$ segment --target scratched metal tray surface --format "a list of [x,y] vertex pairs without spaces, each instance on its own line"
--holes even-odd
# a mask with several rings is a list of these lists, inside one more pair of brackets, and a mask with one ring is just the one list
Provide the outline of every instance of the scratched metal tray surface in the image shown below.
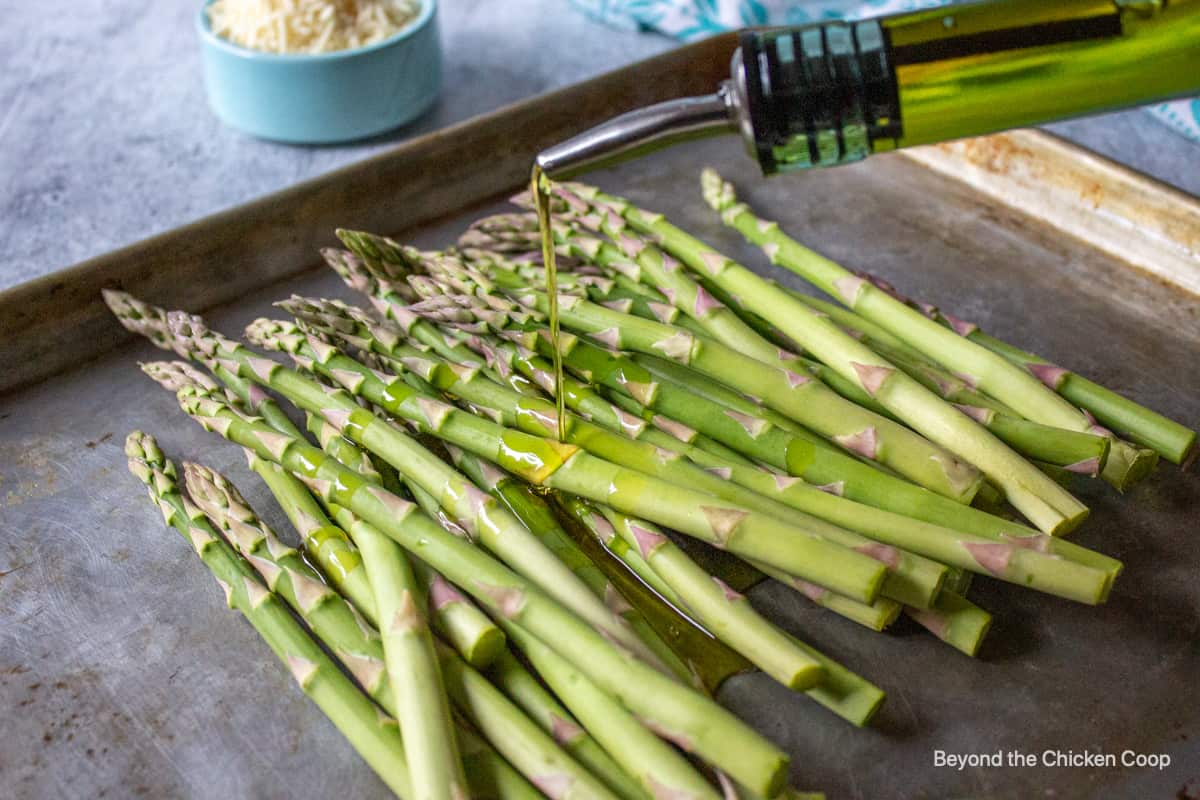
[[[135,366],[164,354],[139,341],[108,348],[122,338],[86,294],[98,285],[122,285],[156,300],[208,307],[214,325],[230,335],[291,291],[352,298],[331,273],[315,269],[310,247],[328,242],[343,199],[348,224],[394,231],[422,247],[447,245],[471,218],[502,208],[497,192],[519,186],[529,152],[489,149],[520,136],[517,122],[537,119],[530,137],[552,138],[572,123],[554,110],[572,106],[591,119],[711,77],[676,78],[682,61],[665,58],[462,127],[459,159],[497,158],[493,170],[452,169],[424,210],[392,197],[405,187],[371,184],[366,198],[354,197],[364,173],[351,170],[242,211],[255,219],[276,214],[273,226],[233,228],[234,212],[79,269],[24,294],[0,295],[0,361],[11,385],[43,377],[19,359],[33,347],[21,327],[37,329],[41,350],[59,349],[54,376],[0,396],[0,797],[384,797],[385,790],[236,614],[190,549],[161,520],[125,467],[121,440],[135,427],[155,433],[171,457],[201,461],[226,472],[280,530],[290,532],[235,448],[191,423]],[[754,674],[728,680],[719,698],[793,755],[793,782],[842,798],[1176,798],[1200,793],[1200,477],[1167,466],[1122,498],[1095,482],[1077,487],[1093,514],[1076,539],[1126,561],[1109,604],[1093,609],[981,579],[971,597],[995,614],[995,625],[978,659],[968,659],[902,622],[886,635],[872,633],[817,609],[775,583],[758,586],[751,598],[772,619],[885,688],[889,699],[870,728],[855,730],[808,700]],[[912,160],[892,155],[847,168],[761,182],[734,140],[714,140],[682,147],[593,177],[598,184],[658,210],[767,274],[772,268],[720,225],[698,196],[699,167],[718,162],[752,202],[814,246],[849,265],[874,270],[900,286],[1191,425],[1200,424],[1200,327],[1196,299]],[[933,767],[934,752],[1128,751],[1170,754],[1168,770],[1044,767],[953,770]],[[434,185],[413,153],[445,157],[455,149],[443,139],[405,145],[376,164],[410,185]],[[207,274],[230,280],[238,291],[203,289]],[[62,310],[63,330],[53,333],[39,311]],[[712,56],[731,42],[705,44]],[[214,235],[222,243],[197,256]]]

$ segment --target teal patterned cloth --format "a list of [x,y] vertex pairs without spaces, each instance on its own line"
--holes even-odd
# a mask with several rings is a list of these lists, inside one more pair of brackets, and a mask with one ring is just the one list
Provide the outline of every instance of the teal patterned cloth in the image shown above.
[[[853,19],[950,4],[948,0],[571,0],[575,5],[590,15],[608,24],[631,29],[650,30],[684,41],[692,41],[730,30],[753,25],[792,25],[840,18]],[[1187,138],[1200,143],[1200,98],[1158,104],[1147,108],[1148,112]]]

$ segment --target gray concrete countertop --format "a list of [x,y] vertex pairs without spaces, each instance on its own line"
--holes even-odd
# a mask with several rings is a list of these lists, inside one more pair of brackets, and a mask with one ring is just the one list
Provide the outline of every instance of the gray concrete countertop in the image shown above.
[[[390,135],[353,145],[307,148],[258,141],[223,126],[206,107],[193,20],[196,2],[159,3],[148,0],[44,0],[36,4],[0,0],[6,22],[0,28],[0,52],[5,53],[0,79],[0,254],[0,288],[11,286],[367,156],[399,140],[616,67],[674,46],[663,37],[607,29],[575,12],[562,0],[512,0],[502,3],[450,0],[440,8],[445,57],[445,86],[441,102],[420,121]],[[1195,194],[1200,194],[1200,148],[1141,113],[1132,111],[1055,126],[1051,129]]]

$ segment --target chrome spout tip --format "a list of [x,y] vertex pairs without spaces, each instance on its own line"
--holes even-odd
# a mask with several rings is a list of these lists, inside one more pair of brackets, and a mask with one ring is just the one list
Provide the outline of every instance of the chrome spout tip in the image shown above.
[[726,92],[722,90],[711,95],[674,99],[623,114],[539,153],[535,159],[537,165],[550,179],[563,180],[590,170],[612,165],[678,142],[737,131],[737,122]]

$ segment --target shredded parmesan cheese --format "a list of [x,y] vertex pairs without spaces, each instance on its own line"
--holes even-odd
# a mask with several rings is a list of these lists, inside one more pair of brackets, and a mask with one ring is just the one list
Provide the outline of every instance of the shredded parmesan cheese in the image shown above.
[[420,10],[420,0],[215,0],[207,9],[213,33],[246,48],[273,53],[319,53],[362,47],[390,37],[412,22]]

